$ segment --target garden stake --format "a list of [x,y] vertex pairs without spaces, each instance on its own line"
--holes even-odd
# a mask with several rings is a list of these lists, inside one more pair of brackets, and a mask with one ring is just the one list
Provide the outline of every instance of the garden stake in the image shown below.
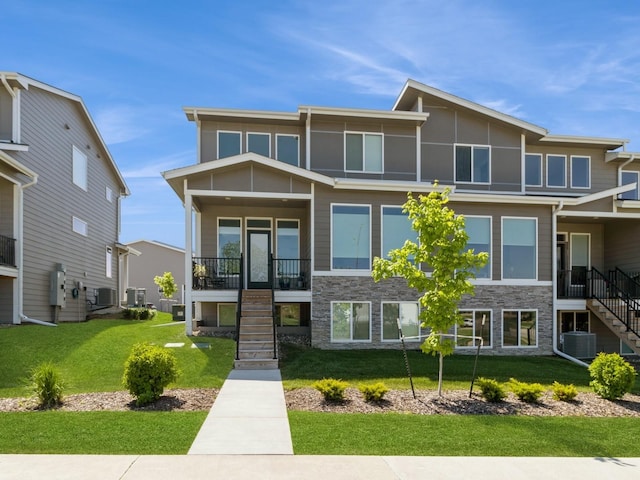
[[400,319],[397,317],[397,325],[399,332],[400,337],[402,346],[406,369],[409,377],[413,398],[416,399],[416,396],[411,373],[407,354],[405,346],[404,337],[401,327]]
[[475,379],[479,354],[483,343],[483,330],[485,323],[486,317],[483,313],[480,332],[480,338],[476,355],[472,377],[471,382],[469,394],[469,398],[471,398]]

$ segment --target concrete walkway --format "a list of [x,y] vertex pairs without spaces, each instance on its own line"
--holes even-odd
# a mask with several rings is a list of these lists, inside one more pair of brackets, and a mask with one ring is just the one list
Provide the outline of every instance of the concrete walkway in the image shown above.
[[27,480],[73,480],[77,479],[108,480],[209,480],[214,479],[237,480],[303,479],[314,480],[411,480],[415,479],[530,480],[637,480],[640,476],[640,458],[560,458],[510,457],[379,457],[362,456],[216,455],[154,456],[46,455],[0,455],[0,480],[14,479]]
[[216,454],[238,455],[242,454],[293,455],[293,450],[280,370],[232,370],[219,393],[211,409],[189,451],[189,455]]

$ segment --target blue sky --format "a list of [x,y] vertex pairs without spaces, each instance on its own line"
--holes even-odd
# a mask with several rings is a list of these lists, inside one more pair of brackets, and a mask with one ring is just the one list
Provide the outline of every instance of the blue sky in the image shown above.
[[195,125],[187,121],[181,107],[189,106],[296,111],[299,105],[390,109],[408,77],[549,129],[554,134],[587,135],[631,139],[627,149],[640,152],[640,2],[633,0],[548,0],[528,1],[498,0],[401,0],[221,1],[103,0],[98,2],[62,0],[22,0],[3,4],[0,38],[3,47],[0,70],[15,71],[81,96],[99,128],[133,195],[123,201],[122,242],[145,238],[184,247],[184,213],[180,202],[159,172],[195,163]]

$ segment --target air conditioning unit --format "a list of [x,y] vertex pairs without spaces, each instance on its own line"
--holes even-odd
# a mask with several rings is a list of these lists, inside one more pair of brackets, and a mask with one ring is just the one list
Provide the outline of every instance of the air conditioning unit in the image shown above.
[[117,303],[117,298],[116,289],[110,288],[98,288],[96,298],[96,305],[101,306],[115,306]]
[[596,357],[596,334],[577,331],[575,332],[567,332],[563,333],[564,345],[563,352],[578,359],[588,359]]

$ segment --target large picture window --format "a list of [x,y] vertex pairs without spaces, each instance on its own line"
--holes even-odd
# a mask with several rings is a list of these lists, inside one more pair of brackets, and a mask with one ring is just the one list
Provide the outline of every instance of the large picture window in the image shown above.
[[468,236],[467,248],[473,249],[475,253],[485,252],[489,254],[489,258],[485,266],[480,269],[476,270],[476,278],[491,278],[491,225],[492,217],[487,217],[465,216],[465,229]]
[[537,312],[534,310],[503,310],[503,326],[502,330],[503,340],[503,346],[508,347],[529,347],[537,345]]
[[620,194],[620,200],[640,200],[640,172],[634,171],[622,171],[621,176],[621,185],[627,185],[632,183],[636,183],[636,188],[632,190],[627,191]]
[[348,269],[367,270],[371,268],[370,227],[370,207],[355,205],[332,205],[332,230],[331,234],[332,264],[332,269]]
[[404,337],[410,337],[407,341],[416,341],[420,339],[420,322],[418,316],[418,304],[414,302],[399,302],[394,303],[391,302],[382,304],[382,341],[399,341],[399,332],[397,324],[399,318]]
[[562,155],[547,155],[547,187],[566,188],[566,156]]
[[456,182],[484,183],[490,183],[490,148],[487,146],[455,145],[455,178]]
[[482,338],[482,343],[483,347],[491,347],[492,313],[490,310],[461,310],[460,313],[463,318],[463,324],[455,326],[455,340],[457,348],[478,348],[480,340],[473,337],[478,337]]
[[388,254],[391,250],[402,248],[407,239],[417,242],[417,234],[412,227],[412,223],[407,214],[402,211],[402,207],[382,206],[382,236],[381,243],[382,245],[381,258],[388,258]]
[[278,134],[276,137],[276,159],[285,163],[295,166],[299,166],[299,136],[295,135],[290,135]]
[[383,134],[359,133],[345,133],[345,169],[349,171],[354,171],[378,173],[383,173]]
[[542,154],[525,154],[525,182],[526,186],[538,187],[542,186]]
[[218,159],[220,159],[237,155],[241,153],[241,132],[218,131]]
[[332,342],[359,341],[370,341],[371,337],[370,306],[370,302],[332,302],[331,336]]
[[537,279],[537,219],[533,218],[519,218],[503,217],[502,222],[502,279],[528,279],[533,280]]
[[590,188],[590,157],[582,156],[571,156],[571,188]]

